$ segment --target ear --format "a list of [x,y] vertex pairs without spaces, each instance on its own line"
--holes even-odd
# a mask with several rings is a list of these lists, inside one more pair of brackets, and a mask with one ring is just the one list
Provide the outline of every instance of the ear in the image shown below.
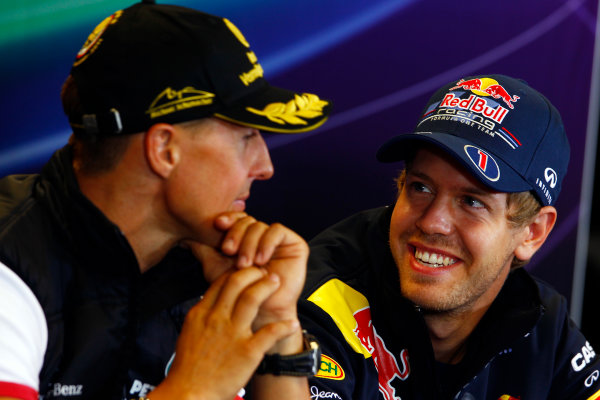
[[517,247],[514,253],[516,258],[524,261],[530,259],[546,240],[556,221],[557,216],[557,212],[555,208],[551,206],[546,206],[541,208],[536,217],[527,225],[523,228],[523,240]]
[[180,160],[180,149],[176,140],[176,130],[172,125],[164,123],[152,125],[145,134],[144,141],[144,148],[147,161],[150,168],[155,174],[163,178],[168,178]]

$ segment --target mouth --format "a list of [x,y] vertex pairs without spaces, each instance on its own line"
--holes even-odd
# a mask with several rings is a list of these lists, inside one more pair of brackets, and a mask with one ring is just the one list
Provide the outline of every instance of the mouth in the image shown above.
[[249,193],[246,193],[233,201],[232,206],[232,211],[237,211],[242,212],[245,210],[246,206],[246,200],[250,197]]
[[441,268],[451,266],[459,260],[449,255],[422,248],[414,247],[414,257],[418,263],[426,267],[431,268]]

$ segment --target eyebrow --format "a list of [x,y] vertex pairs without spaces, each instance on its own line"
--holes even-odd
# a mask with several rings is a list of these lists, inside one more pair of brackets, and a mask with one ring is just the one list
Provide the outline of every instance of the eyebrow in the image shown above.
[[[483,189],[472,185],[467,187],[460,187],[459,189],[465,193],[479,196],[483,196],[487,197],[499,193],[490,189]],[[407,176],[411,175],[417,178],[419,178],[425,181],[432,182],[432,179],[426,174],[418,171],[412,170],[407,170]]]

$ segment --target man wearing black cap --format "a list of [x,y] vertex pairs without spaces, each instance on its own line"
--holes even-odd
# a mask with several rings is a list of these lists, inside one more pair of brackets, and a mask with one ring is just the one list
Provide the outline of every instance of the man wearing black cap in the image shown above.
[[380,148],[377,157],[382,162],[405,161],[405,167],[398,179],[398,196],[394,206],[362,212],[331,227],[312,240],[307,281],[300,308],[302,325],[316,335],[322,346],[321,369],[310,383],[313,396],[343,399],[487,399],[491,400],[528,399],[600,399],[600,363],[593,349],[569,318],[564,298],[546,284],[532,277],[522,267],[545,242],[557,218],[555,205],[568,164],[569,146],[559,114],[546,98],[521,81],[500,75],[487,75],[455,80],[435,93],[426,106],[415,131],[392,138]]
[[6,177],[0,183],[0,396],[22,399],[51,398],[156,399],[235,399],[249,382],[254,398],[308,397],[307,376],[316,371],[319,358],[318,344],[299,327],[295,306],[304,281],[308,246],[297,234],[278,224],[266,225],[243,213],[253,181],[269,179],[274,171],[260,130],[293,134],[314,129],[326,120],[331,104],[312,94],[299,94],[267,85],[262,69],[244,36],[230,21],[189,9],[146,1],[114,13],[95,28],[78,54],[62,92],[63,105],[74,132],[69,144],[55,153],[39,175]]

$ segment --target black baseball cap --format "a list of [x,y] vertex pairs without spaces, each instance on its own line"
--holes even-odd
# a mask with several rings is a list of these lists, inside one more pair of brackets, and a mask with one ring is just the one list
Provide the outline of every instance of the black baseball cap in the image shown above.
[[77,55],[71,70],[83,109],[82,121],[69,121],[75,132],[82,131],[95,135],[116,135],[140,132],[159,122],[178,123],[208,117],[216,117],[238,124],[272,132],[297,133],[315,129],[326,121],[331,106],[330,102],[310,93],[298,93],[269,85],[263,76],[263,70],[249,44],[235,25],[226,19],[181,6],[156,4],[152,1],[142,1],[107,17],[95,28]]
[[554,205],[560,192],[562,181],[566,173],[570,155],[570,147],[559,112],[546,98],[523,81],[502,75],[483,75],[468,77],[449,83],[437,91],[428,102],[414,132],[393,137],[381,146],[376,156],[382,163],[403,160],[421,143],[431,143],[446,151],[463,164],[474,176],[491,189],[502,192],[532,191],[543,205]]

